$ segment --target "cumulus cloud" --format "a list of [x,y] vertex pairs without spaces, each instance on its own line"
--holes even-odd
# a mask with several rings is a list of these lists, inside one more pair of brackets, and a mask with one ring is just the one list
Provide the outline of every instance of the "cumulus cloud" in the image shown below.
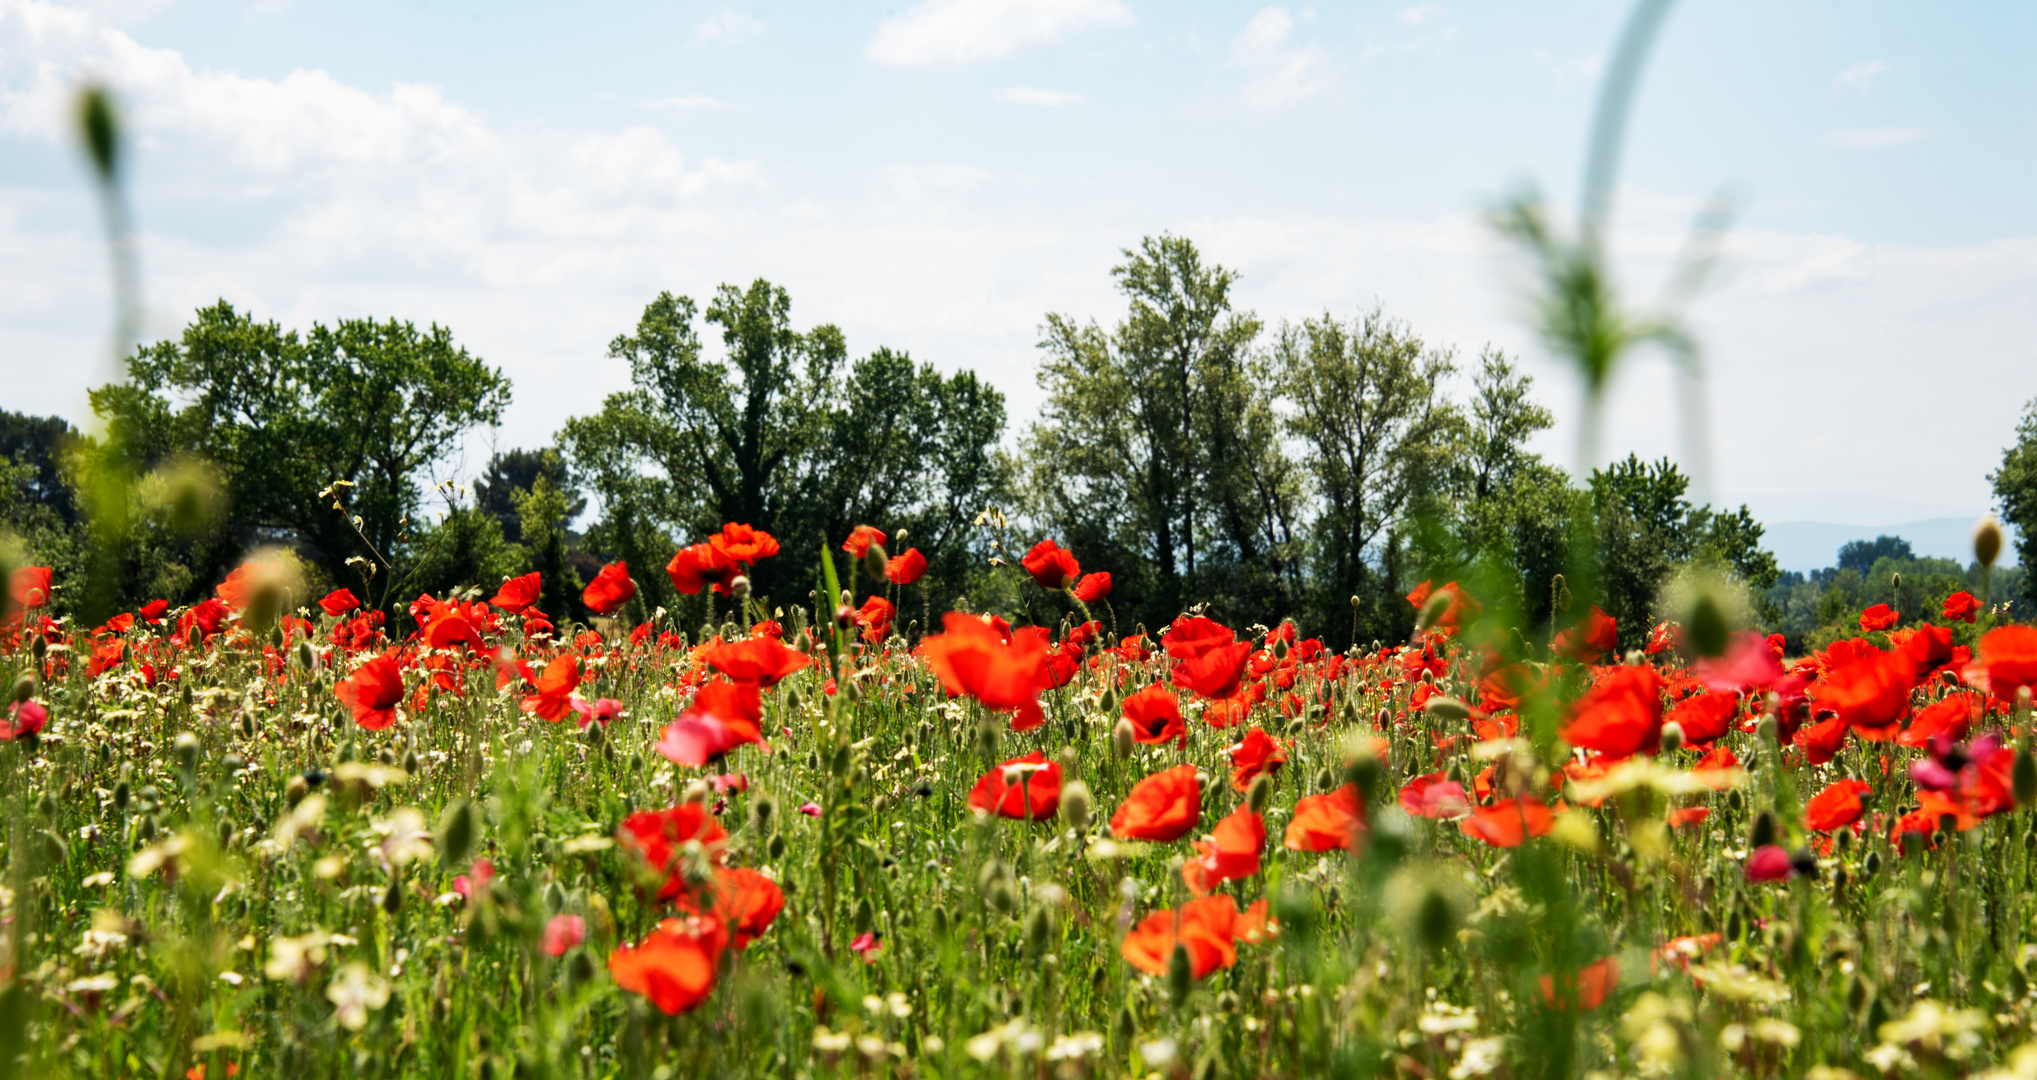
[[1882,75],[1890,70],[1889,66],[1881,60],[1875,59],[1856,64],[1842,71],[1832,80],[1831,89],[1835,92],[1842,90],[1849,90],[1865,95],[1871,91],[1873,83]]
[[641,108],[663,111],[689,111],[716,110],[726,107],[726,102],[707,96],[677,96],[664,98],[643,99],[638,103]]
[[1020,104],[1051,107],[1061,107],[1079,103],[1084,99],[1079,95],[1035,88],[1013,87],[998,92],[996,98],[1000,101]]
[[1286,8],[1268,7],[1256,13],[1232,43],[1232,62],[1251,73],[1243,92],[1244,101],[1253,108],[1265,110],[1287,106],[1322,92],[1335,77],[1328,54],[1319,44],[1297,44],[1292,40],[1297,21]]
[[1827,133],[1820,141],[1828,147],[1853,150],[1879,149],[1901,145],[1929,138],[1935,133],[1930,129],[1915,127],[1884,127],[1863,129],[1839,129]]
[[1135,20],[1132,11],[1119,0],[931,0],[881,23],[865,50],[869,58],[881,63],[903,66],[969,62],[997,57],[1030,46],[1055,41],[1074,31],[1101,26],[1127,26]]

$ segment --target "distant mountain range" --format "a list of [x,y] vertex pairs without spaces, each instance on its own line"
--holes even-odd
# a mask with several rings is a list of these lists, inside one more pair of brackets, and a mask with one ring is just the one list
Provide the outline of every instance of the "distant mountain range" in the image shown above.
[[[1971,539],[1976,517],[1943,517],[1884,526],[1860,526],[1803,521],[1766,524],[1763,545],[1775,553],[1783,570],[1803,572],[1834,566],[1841,546],[1853,540],[1871,540],[1884,534],[1908,540],[1918,557],[1942,557],[1956,560],[1963,566],[1973,561]],[[2005,546],[2000,565],[2015,563],[2013,530],[2005,526]]]

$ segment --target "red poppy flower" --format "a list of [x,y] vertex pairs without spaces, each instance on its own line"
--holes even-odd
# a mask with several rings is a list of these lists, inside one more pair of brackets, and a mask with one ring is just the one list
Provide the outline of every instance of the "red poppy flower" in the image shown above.
[[605,565],[592,582],[583,590],[582,599],[590,610],[604,616],[612,614],[636,595],[636,588],[629,576],[626,563],[619,561]]
[[1733,634],[1723,655],[1716,658],[1700,657],[1693,666],[1697,678],[1710,690],[1723,692],[1745,689],[1758,690],[1768,688],[1785,675],[1781,664],[1779,643],[1754,631],[1741,631]]
[[536,694],[525,698],[520,706],[523,710],[550,722],[558,722],[571,712],[571,697],[579,683],[580,675],[577,657],[569,654],[553,659],[535,683]]
[[887,562],[887,579],[893,584],[901,586],[911,585],[920,579],[927,569],[927,559],[915,548],[908,548],[903,554],[890,557]]
[[1232,782],[1234,789],[1243,792],[1248,790],[1253,780],[1260,775],[1269,775],[1281,768],[1288,761],[1288,755],[1281,745],[1256,725],[1248,731],[1241,742],[1229,748],[1228,752],[1232,767]]
[[1910,724],[1895,740],[1899,745],[1922,748],[1943,732],[1950,741],[1959,742],[1965,739],[1973,723],[1978,720],[1984,707],[1984,701],[1979,695],[1971,693],[1954,693],[1918,711]]
[[1539,985],[1543,1003],[1563,1009],[1571,999],[1582,1009],[1594,1009],[1600,1006],[1618,985],[1619,969],[1616,957],[1607,957],[1579,970],[1574,977],[1565,977],[1563,986],[1564,996],[1559,998],[1555,980],[1549,975],[1540,976]]
[[1299,800],[1284,833],[1283,844],[1287,849],[1314,852],[1343,849],[1355,852],[1367,827],[1364,808],[1356,784],[1347,784],[1331,792],[1305,797]]
[[393,657],[383,654],[370,659],[335,685],[336,696],[348,707],[355,721],[360,727],[371,730],[381,730],[393,725],[396,719],[395,707],[403,700],[404,688],[401,670]]
[[1842,722],[1857,729],[1881,729],[1902,721],[1909,709],[1909,696],[1914,676],[1913,664],[1900,653],[1885,653],[1871,649],[1840,666],[1827,670],[1819,680],[1808,688],[1809,695],[1822,707],[1836,711]]
[[855,558],[861,559],[873,543],[881,547],[887,543],[887,535],[882,531],[869,525],[859,525],[852,530],[842,546],[843,550]]
[[1665,824],[1672,828],[1701,823],[1706,820],[1711,812],[1709,807],[1699,807],[1679,808],[1668,810],[1664,816]]
[[650,871],[661,879],[658,895],[659,900],[674,900],[690,893],[685,866],[679,865],[689,843],[697,844],[700,856],[711,867],[719,866],[723,859],[728,834],[705,805],[697,802],[687,802],[663,811],[640,811],[627,816],[618,828],[618,843],[638,857]]
[[1112,575],[1107,572],[1094,572],[1081,577],[1072,590],[1073,597],[1085,604],[1094,603],[1108,596],[1112,588]]
[[1250,641],[1236,641],[1229,644],[1215,646],[1188,659],[1177,661],[1172,670],[1172,679],[1175,684],[1207,698],[1227,698],[1237,691],[1255,647]]
[[855,614],[855,622],[863,628],[862,639],[873,645],[881,644],[889,634],[895,615],[895,606],[884,597],[872,594],[861,606]]
[[1200,786],[1195,765],[1184,764],[1147,776],[1135,785],[1115,812],[1110,823],[1114,835],[1121,838],[1165,842],[1173,841],[1189,833],[1199,820],[1201,800]]
[[496,593],[488,602],[491,606],[510,614],[523,614],[538,602],[541,592],[541,576],[539,572],[533,572],[504,581]]
[[424,640],[430,648],[450,648],[461,643],[474,650],[481,651],[486,649],[485,643],[467,616],[455,604],[439,607],[424,628]]
[[1722,790],[1732,784],[1740,764],[1739,760],[1730,747],[1720,745],[1701,756],[1691,769],[1691,776],[1715,790]]
[[1048,760],[1043,753],[1036,751],[1024,756],[1007,760],[984,774],[971,791],[968,804],[972,811],[1009,818],[1039,822],[1052,820],[1058,809],[1062,780],[1059,764]]
[[1444,772],[1438,771],[1412,778],[1399,792],[1399,803],[1403,810],[1411,816],[1435,819],[1459,817],[1470,809],[1469,800],[1461,783],[1448,780]]
[[717,593],[727,594],[730,590],[730,584],[740,573],[739,565],[710,543],[700,543],[679,550],[665,568],[676,591],[688,595],[699,594],[703,588],[711,587]]
[[950,612],[944,616],[944,633],[927,638],[921,646],[928,666],[941,681],[949,696],[969,695],[991,710],[1014,712],[1013,728],[1020,731],[1034,729],[1045,722],[1037,697],[1047,661],[1045,645],[1038,637],[1026,636],[1006,642],[1001,634],[982,619],[966,613]]
[[1794,743],[1804,750],[1807,762],[1813,765],[1825,764],[1834,758],[1843,747],[1850,729],[1841,717],[1833,716],[1823,721],[1805,726],[1795,734]]
[[1948,620],[1974,623],[1980,608],[1978,600],[1970,594],[1962,590],[1953,593],[1945,599],[1941,612],[1941,617]]
[[1878,603],[1865,609],[1859,618],[1859,624],[1864,632],[1873,632],[1887,630],[1899,621],[1899,615],[1886,604]]
[[1053,539],[1046,539],[1035,545],[1021,560],[1024,568],[1042,588],[1057,591],[1075,584],[1080,577],[1080,565],[1072,553],[1062,548]]
[[103,644],[94,647],[87,668],[88,676],[95,678],[119,664],[124,657],[126,649],[126,641],[116,638]]
[[1217,822],[1210,839],[1195,841],[1192,846],[1197,854],[1182,864],[1182,877],[1192,896],[1202,897],[1224,882],[1249,878],[1258,873],[1261,865],[1260,853],[1267,836],[1262,816],[1242,806]]
[[1642,752],[1653,753],[1657,747],[1662,720],[1661,679],[1651,664],[1619,666],[1604,673],[1571,708],[1571,718],[1562,731],[1562,738],[1572,746],[1599,752],[1609,758],[1620,759]]
[[326,615],[336,617],[343,615],[360,607],[360,601],[348,588],[341,588],[333,591],[318,601],[318,605]]
[[623,944],[612,952],[607,966],[618,987],[649,999],[658,1010],[669,1016],[693,1010],[705,1001],[714,989],[720,953],[727,934],[712,916],[665,920],[638,945]]
[[1561,655],[1584,661],[1595,660],[1617,647],[1617,621],[1595,605],[1583,621],[1558,633],[1552,642],[1551,649]]
[[744,744],[755,743],[769,749],[759,727],[762,711],[758,685],[751,682],[732,682],[716,680],[702,685],[684,710],[664,728],[654,749],[677,764],[700,767]]
[[1494,846],[1509,848],[1520,846],[1528,837],[1545,835],[1554,829],[1554,812],[1532,796],[1523,795],[1517,799],[1505,799],[1475,810],[1459,825],[1463,832]]
[[746,524],[726,522],[721,532],[709,537],[705,544],[725,562],[749,566],[759,559],[775,556],[781,550],[779,541],[770,534]]
[[678,905],[681,910],[696,914],[710,914],[731,933],[730,946],[740,952],[766,931],[785,907],[785,896],[781,888],[769,878],[751,868],[718,868],[709,887],[712,902],[709,912],[700,912],[698,899],[690,894],[679,898]]
[[1787,879],[1795,875],[1793,862],[1788,852],[1780,845],[1771,844],[1755,850],[1748,857],[1744,867],[1746,880],[1753,884]]
[[152,624],[159,622],[165,617],[169,606],[166,600],[157,599],[149,601],[140,608],[138,613],[143,620]]
[[773,687],[782,679],[807,668],[812,663],[808,655],[784,645],[777,639],[766,637],[753,637],[738,642],[718,644],[704,651],[700,659],[734,681],[754,683],[765,690]]
[[9,707],[8,717],[0,720],[0,741],[10,742],[23,737],[39,733],[48,723],[48,709],[43,705],[33,700],[15,703]]
[[1702,749],[1729,732],[1739,707],[1739,695],[1733,692],[1712,691],[1679,702],[1667,713],[1666,722],[1676,722],[1682,730],[1685,744],[1695,749]]
[[1178,661],[1191,659],[1216,648],[1232,644],[1237,639],[1234,631],[1204,616],[1178,617],[1162,634],[1162,643],[1169,656]]
[[1122,706],[1123,716],[1130,721],[1136,741],[1150,745],[1158,745],[1177,740],[1185,744],[1186,732],[1178,698],[1163,686],[1155,683],[1126,698]]
[[1814,831],[1827,832],[1850,825],[1859,820],[1865,812],[1862,796],[1872,791],[1871,786],[1863,781],[1848,778],[1835,781],[1807,801],[1805,808],[1806,827]]
[[2037,685],[2037,626],[2013,625],[1991,630],[1981,638],[1977,666],[1985,673],[1989,692],[1998,700],[2014,703],[2020,687]]
[[584,917],[562,913],[552,917],[547,923],[542,936],[541,950],[551,957],[562,957],[573,948],[585,941],[586,935]]
[[1231,897],[1218,895],[1189,901],[1178,910],[1154,912],[1135,926],[1121,944],[1121,955],[1136,968],[1153,976],[1166,976],[1177,946],[1186,952],[1192,977],[1200,980],[1219,968],[1230,968],[1236,961],[1235,936],[1238,912]]

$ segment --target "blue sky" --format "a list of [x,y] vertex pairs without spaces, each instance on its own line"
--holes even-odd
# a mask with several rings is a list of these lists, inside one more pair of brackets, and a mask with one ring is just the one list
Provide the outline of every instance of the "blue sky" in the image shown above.
[[[106,267],[77,155],[63,128],[65,94],[88,74],[117,85],[140,142],[132,175],[153,336],[173,334],[195,307],[221,297],[292,326],[362,314],[439,322],[515,380],[516,402],[495,444],[532,446],[625,381],[603,349],[661,288],[704,296],[718,283],[765,276],[790,288],[796,323],[837,322],[858,354],[886,344],[947,368],[973,367],[1007,392],[1016,431],[1037,409],[1033,342],[1048,310],[1108,321],[1121,309],[1107,277],[1120,249],[1163,229],[1195,237],[1208,256],[1244,273],[1238,298],[1270,321],[1380,305],[1469,360],[1488,341],[1519,355],[1562,422],[1541,448],[1571,463],[1576,389],[1524,327],[1520,267],[1482,221],[1496,201],[1530,183],[1570,206],[1600,66],[1626,10],[1625,3],[1271,5],[1089,0],[772,4],[189,3],[125,0],[79,5],[0,0],[0,376],[8,407],[84,418],[83,389],[106,372]],[[1713,493],[1767,517],[1874,525],[1987,510],[1986,480],[2037,382],[2037,201],[2026,197],[2037,130],[2037,69],[2023,61],[2037,18],[2029,5],[1777,4],[1684,3],[1672,15],[1636,101],[1613,243],[1631,293],[1651,296],[1701,201],[1729,189],[1743,205],[1720,284],[1692,313],[1712,371]],[[1641,358],[1617,385],[1607,453],[1679,454],[1671,383],[1660,360]],[[485,459],[485,437],[456,469]]]

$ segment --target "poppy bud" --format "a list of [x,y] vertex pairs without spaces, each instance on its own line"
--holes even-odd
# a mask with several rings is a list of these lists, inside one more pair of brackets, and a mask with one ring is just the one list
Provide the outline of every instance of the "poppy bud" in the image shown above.
[[1881,866],[1882,859],[1878,850],[1870,850],[1862,862],[1861,867],[1863,875],[1871,877],[1877,874]]
[[477,829],[476,815],[471,800],[461,798],[448,805],[442,814],[436,839],[442,865],[448,868],[464,866],[474,843]]
[[[289,807],[295,808],[309,792],[309,785],[302,775],[293,775],[286,784],[286,802]],[[124,811],[127,800],[127,791],[126,782],[122,781],[115,789],[115,801],[117,806]]]
[[1894,572],[1892,575],[1892,590],[1900,591],[1902,585],[1902,578],[1900,572]]
[[1757,723],[1756,728],[1757,740],[1764,743],[1779,743],[1779,727],[1777,719],[1773,713],[1763,714]]
[[1471,712],[1469,705],[1458,698],[1446,695],[1437,695],[1430,698],[1424,706],[1425,713],[1433,719],[1446,722],[1461,722],[1470,718]]
[[47,638],[39,632],[31,639],[31,652],[38,669],[45,665],[48,648]]
[[1751,849],[1759,849],[1776,843],[1777,827],[1776,818],[1772,811],[1764,810],[1755,816],[1750,833],[1749,845]]
[[1177,941],[1170,956],[1167,974],[1167,982],[1173,1002],[1178,1006],[1186,1000],[1193,988],[1194,982],[1190,958],[1185,944]]
[[1010,882],[1000,877],[992,882],[985,893],[986,904],[993,910],[1001,914],[1008,914],[1016,908],[1016,896]]
[[743,599],[749,597],[751,590],[751,582],[747,576],[738,574],[729,581],[728,587],[731,595],[738,599]]
[[769,857],[774,860],[781,859],[785,853],[786,843],[783,833],[773,833],[766,846]]
[[951,916],[945,904],[936,904],[933,909],[930,918],[931,929],[937,937],[944,937],[948,934],[951,924]]
[[1288,642],[1283,638],[1276,640],[1273,650],[1273,654],[1276,659],[1285,659],[1288,653]]
[[1333,770],[1326,766],[1316,773],[1314,783],[1315,789],[1319,792],[1329,792],[1339,786],[1337,775]]
[[188,773],[194,771],[200,748],[197,737],[189,732],[182,732],[173,741],[173,754],[181,771]]
[[874,909],[870,899],[867,895],[859,898],[853,912],[853,925],[858,934],[870,931],[874,925]]
[[2003,532],[2001,526],[1993,515],[1987,515],[1977,523],[1973,535],[1973,547],[1976,560],[1984,567],[1991,567],[1999,555],[2003,545]]
[[1681,749],[1684,743],[1685,735],[1680,722],[1670,721],[1663,725],[1660,734],[1660,752],[1665,753],[1672,753]]
[[1835,833],[1835,841],[1836,849],[1842,853],[1849,851],[1854,841],[1854,833],[1849,829],[1842,828]]
[[752,828],[760,834],[769,835],[775,832],[777,804],[774,798],[767,794],[757,796],[751,807],[751,815]]
[[883,582],[888,581],[888,556],[883,545],[873,542],[865,549],[861,562],[865,571],[874,581]]
[[1427,948],[1433,951],[1441,948],[1455,936],[1457,914],[1448,897],[1439,889],[1431,887],[1426,889],[1416,913],[1418,937]]
[[151,814],[142,817],[137,826],[136,833],[137,840],[144,844],[153,842],[157,834],[157,823],[155,817]]
[[1062,822],[1078,832],[1086,830],[1090,822],[1094,807],[1093,795],[1087,784],[1080,780],[1072,780],[1063,785],[1060,796],[1059,812]]
[[1131,755],[1135,740],[1134,728],[1128,719],[1120,718],[1113,727],[1111,737],[1114,756],[1121,760],[1127,758]]
[[55,815],[56,803],[48,791],[43,790],[36,803],[36,812],[45,818]]
[[2037,801],[2037,760],[2028,749],[2017,749],[2015,753],[2012,769],[2012,785],[2016,803],[2020,806],[2030,806],[2033,801]]
[[252,739],[256,732],[254,716],[252,711],[245,710],[240,713],[239,728],[244,738]]
[[32,698],[36,687],[35,678],[29,674],[23,674],[14,683],[11,696],[14,704],[24,704]]
[[1271,777],[1262,773],[1254,778],[1246,792],[1246,805],[1254,814],[1263,814],[1270,800],[1271,792]]
[[856,613],[854,609],[845,603],[838,606],[835,611],[834,618],[835,625],[840,629],[846,630],[854,624]]
[[403,892],[400,878],[392,877],[384,894],[381,901],[381,908],[389,915],[394,916],[400,912],[403,900]]
[[712,794],[712,786],[703,779],[695,779],[688,783],[682,793],[681,798],[681,803],[706,803]]
[[568,978],[575,985],[583,985],[593,979],[595,972],[592,959],[585,948],[575,948],[568,964]]
[[1036,957],[1049,951],[1055,929],[1055,921],[1051,907],[1045,904],[1035,903],[1028,915],[1025,930],[1025,934],[1028,947]]
[[1449,609],[1453,599],[1452,590],[1439,590],[1431,594],[1417,617],[1415,628],[1417,632],[1424,632],[1437,622]]

